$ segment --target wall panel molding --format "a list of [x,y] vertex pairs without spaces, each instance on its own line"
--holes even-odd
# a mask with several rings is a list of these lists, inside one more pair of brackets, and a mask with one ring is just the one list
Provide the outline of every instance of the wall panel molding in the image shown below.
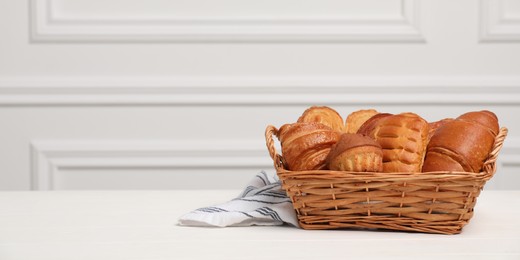
[[[264,148],[266,144],[256,141],[240,141],[234,140],[218,141],[214,140],[203,143],[192,141],[149,141],[121,140],[117,141],[83,140],[39,140],[31,142],[32,160],[32,190],[56,190],[54,177],[65,169],[82,170],[87,169],[109,170],[126,169],[136,169],[153,171],[155,169],[223,169],[246,168],[253,170],[260,169],[272,169],[272,162]],[[517,173],[520,168],[520,138],[509,136],[500,154],[498,162],[498,174],[504,174]],[[500,182],[504,177],[495,177],[499,183],[490,183],[489,188],[500,188],[509,184]]]
[[[506,4],[505,0],[481,0],[480,9],[480,19],[481,33],[480,38],[481,42],[520,42],[520,17],[507,15]],[[520,13],[520,10],[516,11]]]
[[31,144],[31,164],[32,168],[31,181],[33,190],[55,190],[55,176],[65,169],[81,170],[90,169],[102,170],[135,169],[146,171],[152,171],[156,169],[199,169],[208,170],[245,168],[253,170],[274,168],[265,147],[265,143],[252,140],[209,140],[202,142],[195,140],[166,140],[162,141],[110,140],[33,140]]
[[71,17],[67,15],[56,15],[55,8],[56,1],[48,0],[31,0],[31,39],[35,42],[424,42],[420,27],[420,0],[400,0],[399,12],[392,16],[384,15],[368,15],[364,17],[320,17],[287,18],[274,16],[248,18],[239,16],[235,18],[217,17],[172,17],[157,19],[150,17],[142,17],[130,16],[121,18],[109,19],[93,15],[89,17]]
[[382,105],[515,105],[520,105],[520,77],[417,77],[411,76],[393,77],[377,76],[355,77],[253,77],[145,78],[122,77],[118,78],[14,78],[0,77],[0,106],[126,106],[161,105],[180,106],[203,105],[233,105],[242,106],[301,105],[314,104],[335,105],[339,104]]

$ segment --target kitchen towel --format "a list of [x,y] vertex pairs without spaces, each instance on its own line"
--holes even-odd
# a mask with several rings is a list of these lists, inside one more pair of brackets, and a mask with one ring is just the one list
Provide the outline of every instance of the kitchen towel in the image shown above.
[[290,200],[281,186],[280,182],[276,176],[272,177],[268,176],[264,171],[260,171],[250,182],[241,194],[237,197],[223,204],[205,207],[197,209],[182,216],[179,220],[179,224],[187,226],[216,227],[241,226],[264,225],[278,225],[289,224],[298,227],[298,221]]

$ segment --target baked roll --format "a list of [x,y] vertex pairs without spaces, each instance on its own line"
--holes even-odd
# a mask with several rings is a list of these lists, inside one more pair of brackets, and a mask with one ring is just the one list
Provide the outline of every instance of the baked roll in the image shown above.
[[438,121],[432,122],[429,123],[429,124],[428,143],[429,141],[437,129],[444,125],[446,123],[455,120],[452,118],[446,118]]
[[438,129],[433,135],[429,143],[422,171],[424,172],[439,171],[480,172],[484,163],[492,149],[499,130],[498,120],[495,114],[489,111],[484,110],[465,113],[454,120],[446,123]]
[[341,134],[340,132],[336,131],[325,125],[320,123],[295,123],[283,125],[280,129],[278,135],[281,145],[282,153],[286,166],[289,170],[296,171],[315,170],[326,169],[326,159],[333,144],[334,144],[338,141]]
[[343,132],[344,130],[344,123],[342,118],[340,114],[335,110],[329,107],[325,106],[312,106],[304,111],[297,121],[299,123],[309,123],[313,122],[317,123],[321,123],[333,129],[333,130]]
[[332,146],[331,151],[327,158],[328,168],[331,170],[361,172],[381,172],[383,169],[383,152],[381,146],[375,141],[372,138],[358,134],[350,134],[346,133],[341,135],[340,139],[336,144]]
[[374,139],[383,148],[383,172],[421,172],[427,143],[428,131],[428,123],[421,117],[413,113],[401,113],[401,114],[386,116],[377,121],[368,136]]
[[369,119],[379,113],[375,110],[373,109],[369,109],[367,110],[360,110],[353,112],[347,116],[345,128],[345,132],[348,133],[357,133],[359,128]]

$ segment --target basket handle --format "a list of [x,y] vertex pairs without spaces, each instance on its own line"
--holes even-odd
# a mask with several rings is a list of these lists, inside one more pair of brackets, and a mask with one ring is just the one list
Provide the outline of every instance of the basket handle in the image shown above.
[[278,129],[272,125],[268,125],[265,131],[266,145],[271,158],[272,158],[274,165],[274,166],[277,171],[283,169],[284,164],[284,160],[282,156],[277,153],[274,142],[273,137],[278,135]]
[[496,161],[499,153],[502,147],[503,147],[504,141],[508,133],[508,129],[504,127],[502,127],[499,132],[495,139],[495,142],[492,150],[488,158],[484,163],[484,169],[488,172],[494,173],[495,171],[496,165]]

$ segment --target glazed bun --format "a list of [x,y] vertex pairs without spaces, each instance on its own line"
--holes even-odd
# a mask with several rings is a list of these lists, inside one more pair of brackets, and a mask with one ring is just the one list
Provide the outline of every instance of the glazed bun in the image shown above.
[[436,130],[448,122],[455,120],[452,118],[446,118],[438,121],[432,122],[429,123],[429,124],[428,143],[429,141],[436,131]]
[[493,146],[499,130],[498,120],[495,114],[485,110],[466,113],[451,121],[447,122],[436,130],[431,139],[428,146],[423,168],[422,172],[441,171],[480,172]]

